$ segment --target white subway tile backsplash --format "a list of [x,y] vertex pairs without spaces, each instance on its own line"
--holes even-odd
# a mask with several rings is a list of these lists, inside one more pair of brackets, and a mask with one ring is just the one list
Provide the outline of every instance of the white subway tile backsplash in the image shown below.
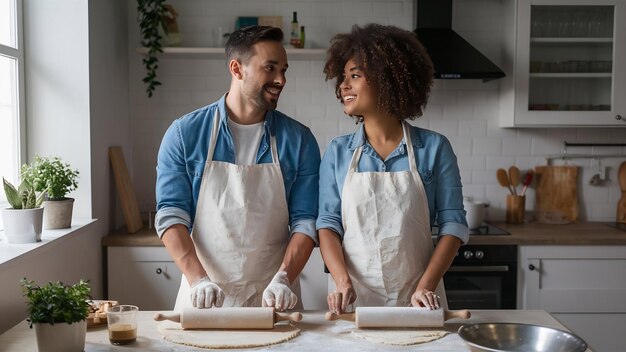
[[449,138],[456,136],[458,132],[458,121],[452,120],[431,120],[429,123],[430,130],[431,129],[448,137]]
[[473,153],[477,155],[502,155],[502,141],[500,138],[492,137],[485,137],[483,138],[478,138],[474,139],[473,144]]
[[522,154],[523,155],[529,155],[531,151],[531,138],[506,138],[502,140],[502,155],[511,155],[513,156]]

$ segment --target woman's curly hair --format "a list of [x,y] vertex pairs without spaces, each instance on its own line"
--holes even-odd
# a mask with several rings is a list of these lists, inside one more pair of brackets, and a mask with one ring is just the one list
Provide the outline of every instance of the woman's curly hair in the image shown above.
[[326,81],[336,79],[335,92],[337,98],[341,100],[341,91],[340,87],[344,78],[344,68],[347,61],[353,59],[365,71],[367,82],[377,90],[378,96],[377,105],[383,110],[400,119],[414,119],[420,117],[427,102],[433,80],[433,65],[426,51],[419,41],[414,33],[392,26],[385,26],[377,24],[368,24],[362,27],[354,25],[350,33],[337,34],[331,40],[331,45],[327,53],[327,59],[323,71],[326,76]]

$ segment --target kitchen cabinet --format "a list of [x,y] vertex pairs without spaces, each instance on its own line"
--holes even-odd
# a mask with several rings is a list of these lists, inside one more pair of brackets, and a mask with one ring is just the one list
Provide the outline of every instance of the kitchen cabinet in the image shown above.
[[585,126],[591,127],[626,126],[626,66],[626,0],[518,0],[506,5],[505,14],[511,17],[502,22],[509,24],[506,31],[504,68],[508,77],[503,79],[501,87],[501,127],[514,127]]
[[180,283],[181,273],[163,246],[129,246],[119,247],[110,245],[107,249],[108,289],[108,298],[124,304],[136,305],[142,310],[173,310]]
[[626,325],[626,252],[626,246],[520,246],[520,279],[523,288],[522,297],[522,309],[542,309],[549,312],[570,329],[579,335],[598,351],[621,351],[626,344],[626,336],[622,330]]

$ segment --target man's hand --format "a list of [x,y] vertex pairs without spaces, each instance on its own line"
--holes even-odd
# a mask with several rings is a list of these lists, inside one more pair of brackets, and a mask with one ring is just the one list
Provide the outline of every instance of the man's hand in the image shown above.
[[212,306],[221,307],[225,297],[223,290],[216,284],[210,281],[209,277],[207,276],[194,282],[191,286],[191,300],[193,307],[200,308],[211,308]]
[[274,307],[277,311],[281,311],[294,308],[298,300],[296,295],[293,293],[289,287],[290,283],[287,277],[287,272],[283,271],[279,271],[275,275],[263,293],[262,302],[262,307]]
[[335,292],[327,295],[327,300],[329,311],[336,314],[340,314],[346,311],[348,305],[353,303],[356,299],[356,293],[351,283],[337,285]]

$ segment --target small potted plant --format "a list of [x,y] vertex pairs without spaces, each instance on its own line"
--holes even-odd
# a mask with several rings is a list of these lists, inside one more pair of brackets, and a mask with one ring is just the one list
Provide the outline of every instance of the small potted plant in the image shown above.
[[17,189],[9,182],[3,178],[3,186],[7,200],[12,208],[2,209],[2,216],[4,228],[8,243],[14,244],[33,243],[41,240],[43,213],[43,209],[41,205],[46,192],[37,195],[35,188],[28,180],[23,179]]
[[87,282],[83,280],[73,285],[65,285],[59,281],[49,283],[43,286],[37,285],[34,281],[23,278],[21,284],[24,295],[27,299],[28,315],[27,321],[30,327],[34,325],[38,348],[38,352],[65,351],[84,351],[87,326],[87,319],[89,312],[90,287]]
[[32,163],[23,165],[21,169],[22,177],[27,180],[34,186],[36,191],[46,191],[47,195],[43,204],[44,210],[44,218],[43,225],[45,229],[56,229],[69,228],[71,223],[74,199],[65,197],[66,195],[77,188],[77,179],[80,172],[71,169],[69,163],[65,163],[58,157],[45,157],[35,156]]

